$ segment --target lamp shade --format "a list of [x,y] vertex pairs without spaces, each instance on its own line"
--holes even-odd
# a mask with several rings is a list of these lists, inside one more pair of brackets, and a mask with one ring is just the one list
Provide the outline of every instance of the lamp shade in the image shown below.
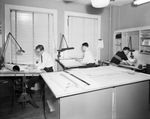
[[94,8],[100,8],[108,6],[110,2],[110,0],[91,0],[91,3]]
[[135,5],[140,5],[145,3],[150,2],[150,0],[136,0],[132,3]]

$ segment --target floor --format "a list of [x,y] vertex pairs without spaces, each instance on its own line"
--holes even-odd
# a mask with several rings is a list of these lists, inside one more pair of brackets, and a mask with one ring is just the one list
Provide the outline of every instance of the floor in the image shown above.
[[11,107],[11,99],[10,101],[8,96],[5,100],[5,102],[2,102],[4,103],[0,105],[0,119],[45,119],[44,117],[43,108],[43,104],[38,91],[36,91],[33,97],[34,100],[39,107],[40,108],[36,108],[32,106],[29,102],[27,102],[25,107],[22,107],[21,103],[17,104],[19,103],[15,103],[15,105],[13,109]]

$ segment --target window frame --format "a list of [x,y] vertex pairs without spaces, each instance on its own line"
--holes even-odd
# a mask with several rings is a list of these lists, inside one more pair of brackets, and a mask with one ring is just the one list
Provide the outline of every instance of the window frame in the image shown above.
[[5,35],[4,33],[5,37],[4,42],[6,42],[8,33],[11,31],[10,28],[11,30],[10,26],[11,28],[10,23],[10,18],[11,16],[10,11],[13,10],[18,10],[22,11],[31,12],[43,13],[52,14],[54,19],[54,27],[53,25],[54,29],[54,35],[56,47],[57,49],[57,10],[51,9],[40,8],[34,7],[29,7],[17,5],[13,5],[7,4],[5,6]]

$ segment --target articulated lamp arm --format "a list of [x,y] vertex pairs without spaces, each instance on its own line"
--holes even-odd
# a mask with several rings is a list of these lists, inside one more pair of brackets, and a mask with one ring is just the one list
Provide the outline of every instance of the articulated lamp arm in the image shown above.
[[[19,48],[19,52],[25,52],[19,44],[15,38],[10,31],[7,36],[7,37],[6,41],[4,45],[4,49],[2,53],[3,56],[5,56],[6,50],[9,40],[9,39],[14,38],[13,39],[18,46]],[[10,37],[11,37],[12,38],[10,38]]]
[[14,40],[15,44],[17,44],[18,48],[19,46],[19,51],[18,49],[17,54],[24,53],[25,52],[19,44],[15,38],[12,34],[12,33],[9,32],[7,36],[6,42],[5,42],[2,53],[1,52],[0,61],[1,59],[0,65],[4,65],[5,63],[5,56],[7,48],[9,41],[10,40]]
[[[61,38],[59,49],[56,51],[58,51],[58,55],[57,56],[59,60],[60,55],[61,57],[60,53],[67,50],[71,50],[75,48],[73,47],[69,47],[66,40],[64,35],[62,35]],[[66,44],[67,48],[62,48],[63,38]]]

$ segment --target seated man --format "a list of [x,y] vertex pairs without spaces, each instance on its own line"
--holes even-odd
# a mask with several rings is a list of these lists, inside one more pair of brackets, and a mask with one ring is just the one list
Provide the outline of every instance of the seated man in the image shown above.
[[90,50],[89,49],[89,44],[86,42],[84,42],[81,47],[83,54],[83,59],[82,60],[78,60],[79,62],[88,67],[91,67],[95,65],[95,61],[93,56]]
[[[36,45],[35,52],[37,56],[38,54],[39,58],[39,59],[36,63],[34,67],[40,70],[45,70],[47,72],[53,72],[54,63],[50,55],[49,53],[48,55],[48,53],[44,51],[44,49],[43,45],[38,45],[37,47]],[[44,82],[42,78],[40,77],[32,77],[29,81],[27,87],[28,85],[28,90],[29,92],[33,92],[31,89],[31,87],[34,87],[35,83],[39,82],[40,83],[41,91],[44,87]]]
[[129,47],[125,47],[124,46],[123,51],[118,51],[113,57],[110,62],[112,65],[119,65],[121,63],[128,65],[134,65],[132,64],[136,63],[137,60],[136,60],[133,62],[130,61],[127,56],[130,51],[130,48]]

